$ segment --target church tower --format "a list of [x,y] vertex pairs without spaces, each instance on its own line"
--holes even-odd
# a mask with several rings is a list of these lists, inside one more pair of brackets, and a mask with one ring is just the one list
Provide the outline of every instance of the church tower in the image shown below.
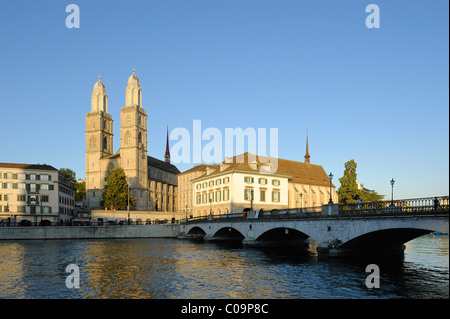
[[85,133],[86,137],[86,195],[89,207],[99,207],[102,196],[103,182],[104,178],[101,166],[101,159],[113,153],[113,121],[111,116],[108,112],[108,98],[106,93],[106,89],[99,75],[99,80],[95,83],[91,99],[91,111],[86,114],[86,129]]
[[129,77],[126,92],[125,106],[122,107],[120,114],[120,151],[121,165],[127,177],[130,188],[130,193],[137,198],[135,208],[139,210],[144,210],[148,209],[148,187],[147,183],[148,179],[147,144],[147,117],[146,112],[142,107],[142,96],[140,83],[133,68],[133,74]]

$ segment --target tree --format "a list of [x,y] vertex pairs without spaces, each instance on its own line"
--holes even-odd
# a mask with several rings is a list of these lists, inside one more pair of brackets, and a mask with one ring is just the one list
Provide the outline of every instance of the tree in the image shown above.
[[345,165],[344,175],[339,180],[341,185],[337,192],[339,197],[339,204],[347,204],[356,203],[359,198],[363,202],[369,202],[378,201],[382,200],[384,196],[379,194],[374,191],[369,191],[365,189],[359,189],[357,182],[357,174],[356,172],[357,164],[353,159],[346,162]]
[[75,202],[79,202],[86,198],[86,187],[85,182],[81,182],[77,181],[75,183],[75,190],[76,188],[75,195]]
[[344,175],[339,179],[341,185],[337,191],[339,199],[339,203],[344,204],[352,203],[356,203],[357,199],[359,196],[358,186],[356,181],[357,177],[356,170],[357,164],[353,159],[346,162],[345,165]]
[[76,173],[72,170],[68,168],[61,168],[59,171],[64,174],[67,178],[72,178],[70,179],[76,180]]
[[[126,210],[128,203],[128,186],[126,176],[122,168],[113,168],[109,171],[109,175],[106,179],[106,183],[105,188],[102,199],[100,205],[104,208],[110,208],[112,204],[114,208],[120,210]],[[135,205],[136,199],[137,198],[131,195],[129,197],[130,207]]]

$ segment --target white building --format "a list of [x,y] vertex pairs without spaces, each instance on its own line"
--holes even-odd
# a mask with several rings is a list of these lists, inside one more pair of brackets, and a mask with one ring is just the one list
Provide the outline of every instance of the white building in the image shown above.
[[0,163],[0,223],[13,225],[18,224],[27,225],[34,224],[38,224],[42,221],[48,223],[64,222],[72,218],[75,202],[74,198],[75,192],[74,181],[69,178],[57,169],[49,165],[43,164],[28,164]]
[[274,162],[252,154],[246,153],[231,158],[213,167],[206,168],[206,173],[199,177],[192,179],[193,187],[193,203],[194,217],[207,215],[211,213],[217,215],[241,212],[252,205],[254,210],[265,210],[310,207],[320,206],[327,203],[331,197],[335,202],[338,198],[334,187],[321,165],[310,164],[308,150],[304,162],[299,162],[282,159],[275,159],[277,163],[277,169],[275,173],[270,173],[270,169],[264,167]]

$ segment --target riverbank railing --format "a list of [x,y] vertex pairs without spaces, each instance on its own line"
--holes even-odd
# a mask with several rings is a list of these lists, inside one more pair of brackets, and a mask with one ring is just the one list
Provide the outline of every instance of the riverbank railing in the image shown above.
[[437,196],[433,197],[429,197],[409,199],[393,200],[369,202],[360,202],[344,204],[339,204],[339,214],[375,214],[418,213],[442,212],[449,211],[449,196]]

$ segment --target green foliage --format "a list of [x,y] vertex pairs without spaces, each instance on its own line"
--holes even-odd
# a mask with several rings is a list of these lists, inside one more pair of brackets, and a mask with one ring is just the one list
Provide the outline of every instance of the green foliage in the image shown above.
[[59,171],[65,175],[69,178],[70,178],[74,180],[76,180],[76,173],[72,170],[68,168],[61,168]]
[[[114,168],[109,171],[109,175],[106,179],[106,184],[105,189],[103,193],[103,197],[100,203],[103,208],[110,208],[113,204],[113,208],[119,210],[126,210],[128,203],[128,186],[126,176],[122,168]],[[130,207],[135,205],[136,197],[131,195],[129,200],[130,204]]]
[[341,185],[337,192],[339,197],[339,204],[347,204],[356,203],[359,198],[363,202],[368,202],[381,201],[384,196],[380,195],[376,192],[368,191],[364,189],[358,189],[356,167],[357,169],[357,163],[353,159],[346,162],[345,165],[344,175],[339,180]]
[[357,165],[353,159],[345,163],[345,168],[343,177],[339,178],[339,181],[341,185],[337,192],[339,197],[339,203],[343,204],[352,203],[356,203],[359,195],[358,186],[356,181],[357,179],[356,169]]
[[76,188],[75,195],[75,202],[77,202],[81,201],[86,198],[86,186],[84,182],[80,182],[76,181],[75,184],[75,190]]

